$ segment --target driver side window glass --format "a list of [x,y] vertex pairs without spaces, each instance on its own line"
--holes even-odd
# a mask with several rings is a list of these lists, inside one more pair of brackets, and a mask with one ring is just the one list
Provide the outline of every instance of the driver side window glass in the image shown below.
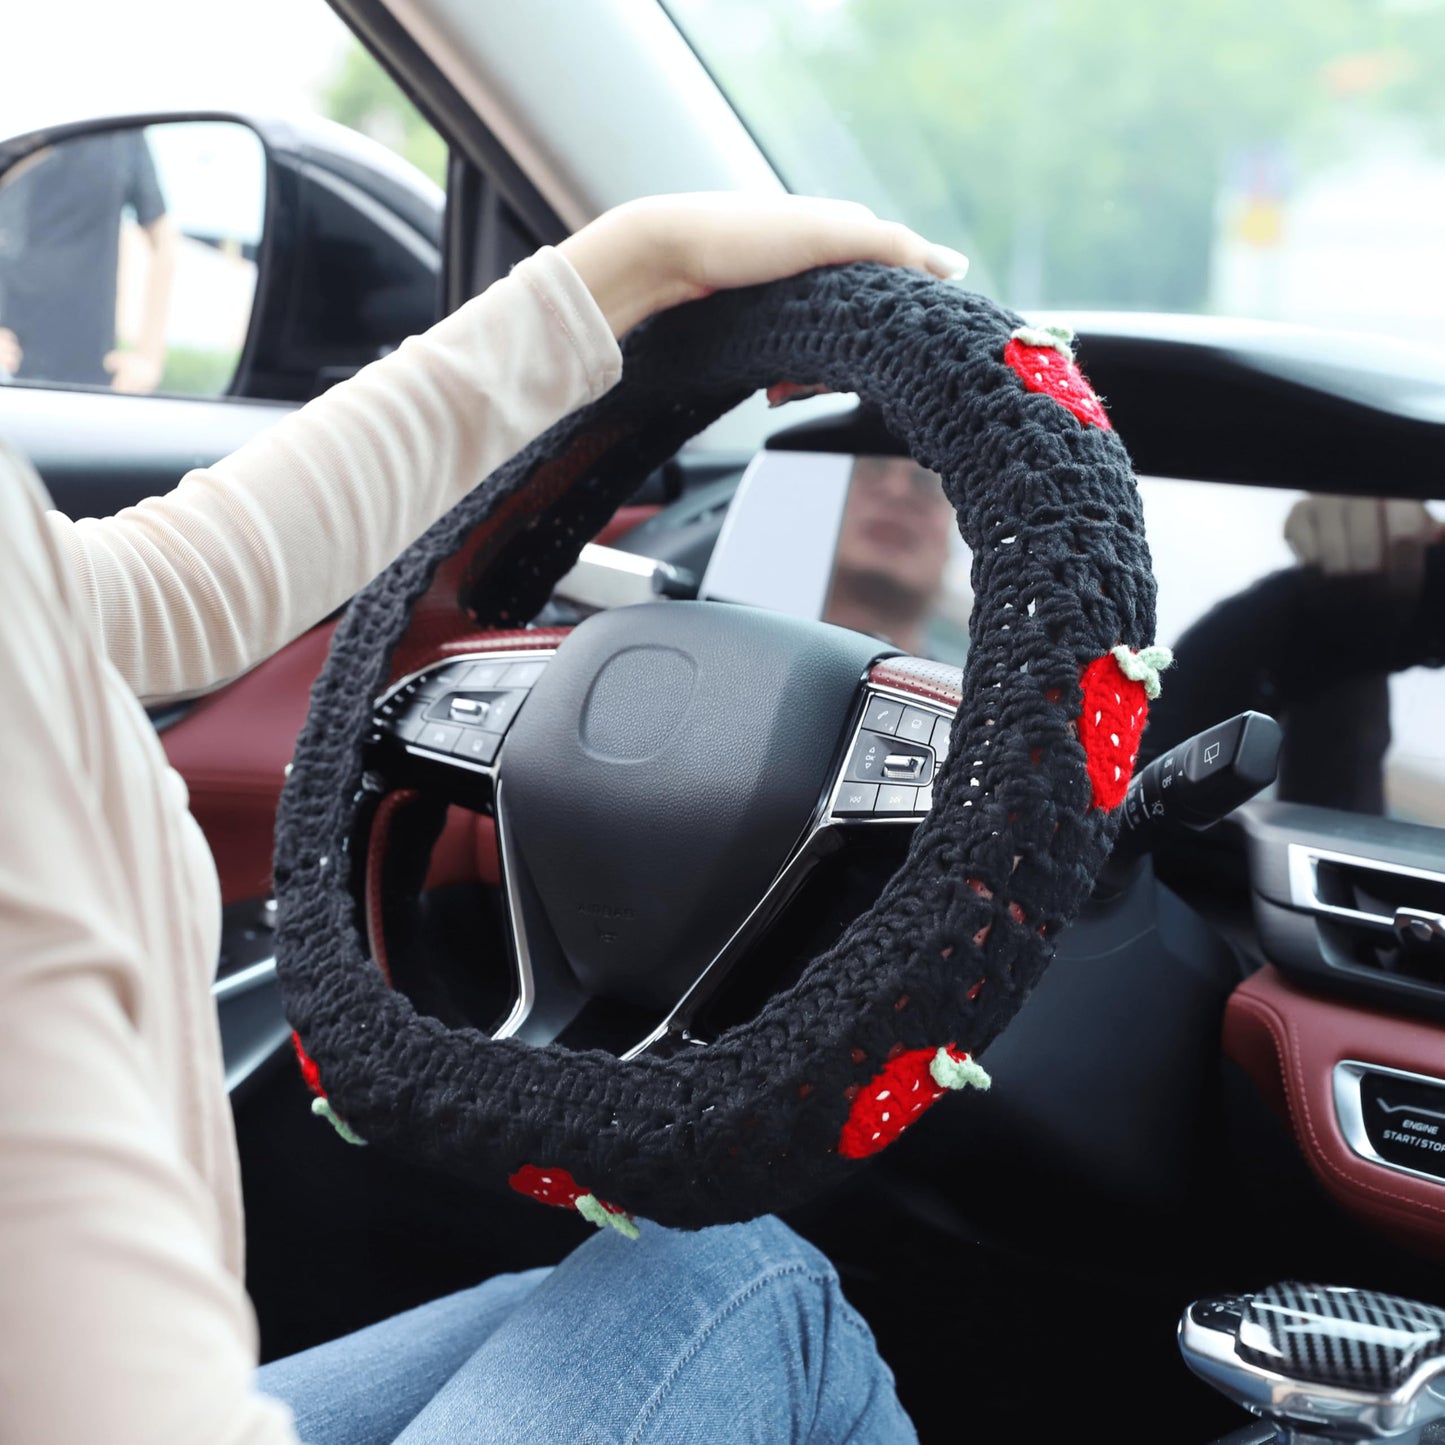
[[[0,177],[0,382],[215,398],[231,391],[250,326],[266,207],[264,148],[249,127],[221,121],[178,121],[70,138],[46,147]],[[7,81],[0,89],[0,139],[91,116],[228,110],[265,119],[312,125],[317,117],[340,124],[387,148],[413,169],[419,190],[445,184],[447,145],[322,0],[262,0],[217,11],[181,0],[146,0],[121,8],[84,0],[76,6],[31,9],[7,33]],[[60,52],[78,61],[58,69],[49,59]],[[88,38],[81,52],[70,42],[78,26]]]

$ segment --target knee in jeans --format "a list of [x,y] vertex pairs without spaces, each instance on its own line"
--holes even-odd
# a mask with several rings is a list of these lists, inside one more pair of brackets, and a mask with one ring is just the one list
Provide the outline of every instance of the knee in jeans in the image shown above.
[[796,1234],[790,1227],[771,1215],[742,1223],[714,1226],[697,1232],[656,1230],[660,1237],[653,1242],[665,1252],[676,1255],[679,1266],[690,1260],[709,1271],[724,1269],[742,1281],[748,1277],[774,1274],[782,1270],[794,1270],[834,1282],[837,1276],[828,1258]]

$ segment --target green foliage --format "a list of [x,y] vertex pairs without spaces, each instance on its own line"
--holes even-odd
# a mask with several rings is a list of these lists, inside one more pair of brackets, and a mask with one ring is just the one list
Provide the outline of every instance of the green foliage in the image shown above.
[[167,349],[162,377],[157,390],[164,394],[207,397],[221,396],[229,390],[240,356],[236,348],[218,349],[172,346]]
[[448,151],[445,142],[373,58],[354,38],[343,54],[332,81],[324,89],[322,100],[327,117],[361,132],[398,153],[438,185],[445,186]]
[[1439,0],[846,0],[829,7],[812,0],[772,1],[724,24],[710,0],[672,0],[680,19],[795,190],[853,195],[972,256],[977,280],[1015,304],[1202,309],[1207,303],[1218,204],[1229,181],[1260,156],[1295,180],[1345,152],[1380,116],[1404,117],[1413,136],[1438,138],[1445,125],[1445,5]]

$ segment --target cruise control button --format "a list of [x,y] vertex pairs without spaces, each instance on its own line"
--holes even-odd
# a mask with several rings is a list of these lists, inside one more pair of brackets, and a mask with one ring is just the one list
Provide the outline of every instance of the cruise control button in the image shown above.
[[529,688],[537,681],[545,670],[547,665],[545,661],[530,661],[514,663],[507,667],[501,679],[501,685],[506,687]]
[[471,689],[485,689],[499,686],[510,665],[504,662],[478,662],[472,664],[461,677],[458,684]]
[[500,747],[502,739],[499,734],[469,728],[452,748],[453,756],[475,762],[489,764],[494,760]]
[[449,752],[461,735],[461,730],[455,726],[429,721],[415,740],[418,745],[439,752]]
[[878,796],[874,810],[875,814],[910,814],[916,811],[916,788],[893,785],[884,785],[879,788]]
[[892,699],[875,696],[868,705],[863,720],[863,727],[877,732],[890,734],[894,733],[904,710],[904,705]]
[[877,784],[845,782],[840,789],[832,811],[835,816],[852,816],[869,815],[873,812],[877,797],[878,789]]
[[904,708],[896,733],[897,737],[925,744],[930,743],[937,714],[920,708],[910,706]]
[[488,710],[480,725],[485,730],[497,733],[504,733],[510,725],[516,713],[525,701],[527,694],[520,691],[496,693],[490,697]]

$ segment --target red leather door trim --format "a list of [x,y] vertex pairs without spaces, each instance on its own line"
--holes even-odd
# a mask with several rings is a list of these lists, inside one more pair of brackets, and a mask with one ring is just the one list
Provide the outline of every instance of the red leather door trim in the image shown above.
[[225,904],[268,895],[276,810],[289,761],[308,706],[310,688],[324,660],[335,626],[328,622],[309,631],[228,687],[196,703],[186,717],[160,735],[171,765],[187,780],[193,813],[205,833],[216,862]]
[[1291,1126],[1308,1163],[1328,1191],[1347,1209],[1416,1247],[1445,1253],[1445,1184],[1402,1174],[1355,1155],[1338,1127],[1333,1100],[1334,1064],[1350,1059],[1432,1076],[1445,1076],[1445,1027],[1303,992],[1267,965],[1233,992],[1225,1012],[1223,1039],[1224,1053],[1242,1067]]

